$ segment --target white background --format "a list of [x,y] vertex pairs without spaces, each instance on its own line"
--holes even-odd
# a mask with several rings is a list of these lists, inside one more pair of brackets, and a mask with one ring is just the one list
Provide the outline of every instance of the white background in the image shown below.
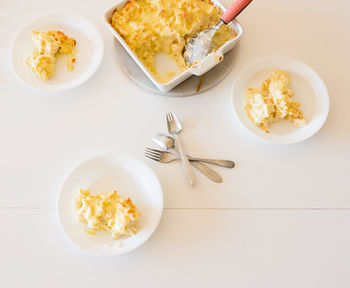
[[[114,1],[70,0],[54,1],[35,0],[27,1],[0,0],[0,7],[0,207],[0,287],[124,287],[229,287],[350,287],[350,244],[350,169],[350,112],[349,78],[350,56],[350,2],[345,0],[328,1],[324,0],[255,0],[238,18],[245,31],[238,47],[238,59],[234,68],[224,81],[209,91],[194,97],[174,98],[154,95],[141,89],[124,75],[115,59],[112,36],[102,22],[104,11],[114,5]],[[74,247],[61,231],[56,217],[56,199],[65,176],[81,160],[98,153],[108,151],[124,152],[141,158],[155,170],[164,189],[165,207],[161,223],[155,234],[144,246],[125,256],[108,258],[89,256]],[[326,124],[314,137],[300,144],[281,146],[263,143],[244,132],[233,116],[230,100],[231,86],[237,74],[247,65],[259,58],[273,55],[288,56],[301,60],[316,70],[324,80],[330,92],[330,113]],[[70,11],[89,18],[102,33],[106,52],[100,68],[88,82],[73,90],[52,95],[33,91],[21,84],[10,69],[9,52],[16,33],[31,19],[47,12]],[[198,182],[196,188],[189,188],[183,179],[180,162],[165,166],[143,158],[144,148],[153,145],[151,138],[156,132],[166,132],[165,113],[174,110],[184,125],[183,139],[189,153],[198,156],[232,159],[238,163],[234,170],[214,167],[224,178],[224,184],[214,184],[196,172]]]

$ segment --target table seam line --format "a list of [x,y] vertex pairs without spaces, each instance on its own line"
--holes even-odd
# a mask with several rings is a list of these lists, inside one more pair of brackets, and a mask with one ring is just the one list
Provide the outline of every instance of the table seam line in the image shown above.
[[[243,208],[231,207],[217,208],[209,207],[191,208],[185,207],[187,208],[170,208],[166,207],[162,210],[197,210],[199,211],[204,210],[222,210],[245,211],[350,211],[350,208],[343,207],[341,208],[319,207],[311,207],[297,208],[293,207],[285,208],[287,207],[282,208],[276,207],[261,207]],[[0,208],[0,210],[57,210],[57,207],[47,207],[41,206],[43,207],[17,206],[5,206]]]

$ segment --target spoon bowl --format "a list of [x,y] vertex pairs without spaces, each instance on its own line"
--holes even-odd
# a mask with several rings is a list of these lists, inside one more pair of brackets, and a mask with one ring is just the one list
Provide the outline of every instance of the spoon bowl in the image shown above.
[[226,25],[230,22],[237,16],[249,5],[252,0],[236,0],[228,9],[221,18],[219,22],[215,25],[206,30],[199,33],[192,38],[188,40],[183,53],[185,59],[188,64],[192,66],[196,64],[206,57],[209,53],[213,37],[218,30],[222,25]]
[[159,133],[153,137],[154,142],[158,145],[164,150],[166,150],[173,149],[175,146],[175,139],[172,137],[168,135],[161,133]]

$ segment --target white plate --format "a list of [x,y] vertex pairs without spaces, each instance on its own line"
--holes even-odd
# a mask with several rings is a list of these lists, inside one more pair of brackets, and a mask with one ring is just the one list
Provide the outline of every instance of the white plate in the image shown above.
[[[284,144],[294,143],[302,141],[312,136],[322,127],[326,120],[329,109],[329,97],[327,89],[323,81],[315,71],[305,64],[297,60],[285,57],[277,57],[275,56],[262,59],[254,63],[245,69],[237,78],[233,86],[232,95],[232,103],[235,114],[241,124],[248,132],[262,140],[273,143]],[[272,123],[269,128],[270,134],[266,133],[252,123],[246,114],[244,108],[246,102],[245,97],[245,93],[248,88],[259,88],[264,80],[275,70],[284,70],[290,76],[291,82],[291,88],[295,93],[293,100],[301,103],[301,108],[307,121],[307,125],[301,128],[295,128],[291,122],[284,120]]]
[[[67,178],[60,193],[58,203],[58,214],[61,225],[67,236],[80,248],[92,254],[108,256],[122,254],[130,251],[136,248],[142,244],[150,237],[157,227],[161,217],[163,209],[163,193],[159,182],[153,171],[145,164],[139,160],[130,156],[113,154],[102,154],[89,159],[76,167]],[[88,189],[94,194],[116,190],[123,197],[130,197],[138,209],[142,214],[137,222],[138,234],[118,240],[112,240],[110,233],[104,231],[100,231],[95,235],[90,235],[86,233],[83,226],[75,219],[75,198],[80,189]],[[120,247],[117,246],[119,240]]]
[[[103,40],[98,30],[87,20],[79,16],[62,14],[53,14],[40,17],[34,20],[25,26],[17,36],[13,44],[11,52],[11,60],[13,69],[20,80],[29,86],[40,91],[55,92],[70,89],[81,84],[90,78],[97,69],[102,59],[103,53]],[[73,71],[68,71],[63,59],[56,60],[56,71],[52,78],[46,81],[41,80],[37,75],[33,73],[30,66],[25,63],[26,58],[31,55],[34,49],[34,44],[31,38],[31,34],[33,30],[41,32],[45,32],[49,30],[59,30],[76,40],[77,56]]]

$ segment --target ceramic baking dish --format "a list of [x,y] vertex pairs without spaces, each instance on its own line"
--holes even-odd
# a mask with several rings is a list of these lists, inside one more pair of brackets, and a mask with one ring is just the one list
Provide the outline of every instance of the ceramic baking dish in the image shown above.
[[[124,40],[122,36],[115,30],[111,24],[111,20],[113,12],[117,9],[121,9],[129,0],[120,0],[111,8],[106,12],[104,16],[104,20],[107,26],[112,33],[134,60],[152,82],[159,90],[165,92],[170,90],[188,78],[193,75],[201,76],[209,70],[221,62],[224,58],[223,54],[232,49],[239,40],[243,33],[242,27],[237,20],[234,20],[227,25],[230,25],[237,34],[237,37],[227,42],[217,50],[211,53],[204,59],[197,64],[189,68],[183,72],[166,83],[162,83],[158,82],[142,63],[138,58],[136,54],[130,49],[128,45]],[[217,7],[224,13],[225,13],[227,9],[220,1],[216,0],[212,0],[212,3]]]

